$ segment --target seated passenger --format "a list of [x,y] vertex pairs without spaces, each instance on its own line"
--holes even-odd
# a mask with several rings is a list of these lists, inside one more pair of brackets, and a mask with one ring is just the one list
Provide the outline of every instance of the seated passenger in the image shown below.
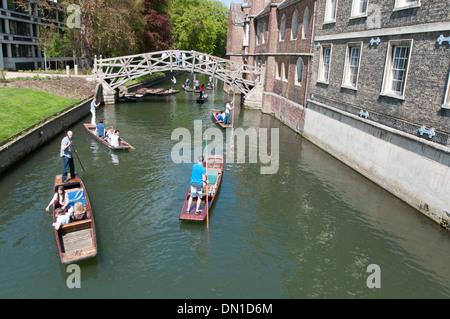
[[109,129],[106,133],[107,142],[110,143],[111,143],[111,137],[113,136],[114,132],[114,127],[112,126],[111,125]]
[[55,209],[60,208],[62,208],[64,212],[65,210],[66,212],[66,207],[69,202],[68,194],[66,192],[65,194],[64,186],[60,185],[55,193],[53,197],[46,208],[46,211],[49,211],[49,207],[54,204]]
[[120,145],[121,140],[119,136],[119,130],[115,130],[114,134],[111,138],[111,140],[110,144],[114,147],[119,147]]
[[70,216],[72,208],[73,207],[71,207],[68,212],[65,213],[62,208],[58,208],[55,210],[55,214],[56,222],[51,225],[57,230],[63,225],[70,223]]
[[105,136],[106,132],[106,127],[103,122],[103,119],[101,119],[99,123],[97,125],[97,134],[98,136],[103,138]]

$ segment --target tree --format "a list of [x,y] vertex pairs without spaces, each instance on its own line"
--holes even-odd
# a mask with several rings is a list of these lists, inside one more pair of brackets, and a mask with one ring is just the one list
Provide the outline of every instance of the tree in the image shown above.
[[223,56],[226,51],[226,35],[228,16],[228,11],[221,2],[214,0],[170,0],[169,11],[171,16],[173,40],[173,46],[185,50],[194,50],[211,54],[218,56]]
[[167,12],[168,10],[168,4],[167,0],[144,0],[143,5],[143,18],[145,22],[144,33],[140,46],[141,52],[145,52],[160,51],[170,49],[172,45],[171,25],[170,16]]

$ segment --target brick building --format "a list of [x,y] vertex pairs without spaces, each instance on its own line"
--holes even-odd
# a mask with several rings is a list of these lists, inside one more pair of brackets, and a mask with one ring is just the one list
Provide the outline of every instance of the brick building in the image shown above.
[[[428,140],[445,145],[450,145],[450,117],[449,80],[450,58],[450,3],[445,0],[434,1],[408,0],[327,0],[318,2],[317,27],[315,37],[311,90],[314,100],[352,114],[360,114],[368,119],[419,137],[419,129],[423,126],[426,130],[433,128],[435,136]],[[437,40],[445,35],[448,40],[443,42]]]
[[265,66],[265,83],[262,101],[262,111],[273,115],[298,132],[302,132],[302,109],[311,101],[319,102],[352,114],[360,114],[369,120],[394,128],[413,135],[428,138],[427,134],[420,135],[420,128],[424,132],[433,132],[432,142],[450,146],[450,5],[448,1],[392,0],[273,0],[249,0],[242,4],[231,4],[228,29],[227,54],[230,59],[249,64]]
[[448,174],[450,163],[450,2],[446,0],[431,1],[419,0],[248,0],[243,4],[232,4],[228,30],[227,56],[233,60],[265,67],[265,79],[260,106],[262,112],[270,114],[330,154],[409,204],[434,221],[450,229],[450,180]]

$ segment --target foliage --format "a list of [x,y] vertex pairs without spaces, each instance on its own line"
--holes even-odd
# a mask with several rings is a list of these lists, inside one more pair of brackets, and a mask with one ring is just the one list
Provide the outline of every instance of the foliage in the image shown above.
[[207,53],[218,56],[224,56],[226,52],[226,36],[228,17],[228,10],[220,1],[214,0],[171,0],[169,6],[169,12],[171,16],[172,23],[173,47],[185,50],[194,50]]
[[141,52],[149,52],[166,50],[171,48],[172,41],[170,16],[168,13],[168,4],[167,0],[144,0],[143,5],[143,18],[145,22],[144,32],[140,46]]

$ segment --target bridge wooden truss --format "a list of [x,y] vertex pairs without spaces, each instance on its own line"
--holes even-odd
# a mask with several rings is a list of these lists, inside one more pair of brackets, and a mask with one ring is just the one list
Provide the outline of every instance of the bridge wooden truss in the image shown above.
[[192,73],[199,73],[208,75],[218,79],[228,84],[233,89],[246,95],[256,86],[264,84],[264,68],[252,66],[194,51],[170,50],[166,51],[161,51],[113,58],[99,59],[95,58],[94,63],[93,76],[94,80],[103,85],[103,90],[113,92],[125,83],[133,80],[147,74],[151,74],[156,72],[177,71],[184,71]]

